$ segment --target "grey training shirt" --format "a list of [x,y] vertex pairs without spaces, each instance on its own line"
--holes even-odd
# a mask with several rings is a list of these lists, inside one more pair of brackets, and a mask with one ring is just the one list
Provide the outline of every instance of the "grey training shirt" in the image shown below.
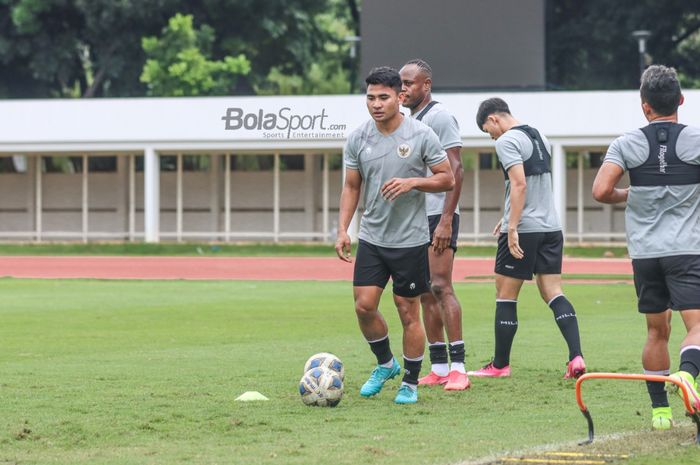
[[359,171],[364,185],[364,195],[363,200],[365,208],[360,224],[359,238],[374,245],[391,248],[402,248],[418,246],[429,242],[429,230],[425,205],[425,194],[414,189],[400,196],[393,201],[385,200],[381,194],[381,186],[391,178],[426,177],[426,168],[444,161],[447,157],[435,133],[427,126],[421,122],[405,116],[400,126],[391,134],[386,136],[379,132],[374,121],[370,119],[350,134],[344,149],[344,159],[346,168]]
[[[554,204],[551,172],[538,175],[526,176],[527,185],[525,202],[520,221],[517,228],[518,233],[544,232],[561,231],[561,225]],[[510,129],[498,138],[496,142],[496,152],[501,165],[507,170],[516,164],[522,164],[531,157],[534,148],[531,140],[523,131]],[[505,199],[504,214],[500,233],[507,233],[510,210],[510,180],[505,180]],[[540,133],[546,149],[549,151],[549,141]]]
[[[456,147],[462,147],[462,143],[458,124],[456,120],[441,103],[436,103],[423,117],[421,121],[432,129],[437,135],[444,150]],[[426,209],[429,216],[443,214],[446,192],[439,193],[426,193]],[[423,111],[421,110],[410,116],[414,119]],[[459,214],[459,207],[457,204],[455,213]]]
[[[685,185],[653,186],[630,186],[625,214],[628,250],[631,258],[652,258],[677,255],[700,254],[700,184]],[[647,160],[650,151],[648,141],[640,129],[636,129],[618,138],[609,146],[604,162],[614,163],[626,171],[641,165]],[[687,126],[680,132],[676,146],[676,154],[681,161],[696,165],[700,164],[700,128]]]

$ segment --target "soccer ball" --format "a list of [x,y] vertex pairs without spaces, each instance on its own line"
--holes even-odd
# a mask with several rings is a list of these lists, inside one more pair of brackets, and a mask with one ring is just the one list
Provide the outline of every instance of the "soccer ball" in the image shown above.
[[335,407],[341,400],[343,393],[343,381],[337,372],[324,367],[316,367],[307,371],[302,377],[299,384],[299,390],[301,397],[303,403],[310,406]]
[[344,366],[342,361],[336,356],[330,353],[324,353],[318,353],[310,357],[305,364],[304,369],[304,373],[308,372],[310,369],[318,367],[325,367],[333,371],[337,372],[341,380],[344,380]]

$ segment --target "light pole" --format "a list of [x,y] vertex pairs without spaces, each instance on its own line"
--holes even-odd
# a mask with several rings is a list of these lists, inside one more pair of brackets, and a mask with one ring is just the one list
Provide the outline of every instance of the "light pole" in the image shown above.
[[644,71],[646,67],[646,43],[647,39],[651,36],[651,32],[648,30],[638,30],[632,32],[632,36],[637,39],[639,47],[639,55],[640,77]]
[[357,65],[356,61],[358,44],[361,40],[361,37],[356,35],[351,35],[344,37],[344,41],[348,42],[350,46],[349,54],[351,59],[350,82],[350,93],[353,93],[355,86],[357,78]]

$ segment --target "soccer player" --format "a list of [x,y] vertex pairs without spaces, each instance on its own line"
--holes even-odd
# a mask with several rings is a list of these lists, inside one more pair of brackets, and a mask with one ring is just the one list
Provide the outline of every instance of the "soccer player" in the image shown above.
[[561,277],[563,238],[560,222],[554,207],[552,190],[551,161],[548,141],[534,128],[519,123],[512,115],[506,102],[499,98],[492,98],[481,102],[476,117],[478,127],[496,140],[496,153],[504,171],[506,189],[504,215],[494,230],[494,235],[499,235],[495,267],[496,279],[495,352],[493,360],[479,370],[467,372],[470,376],[493,377],[506,377],[511,375],[510,360],[511,347],[518,327],[517,300],[524,280],[531,280],[534,273],[541,297],[551,309],[555,320],[568,346],[568,363],[564,378],[576,378],[585,373],[585,364],[582,356],[577,318],[574,308],[562,292]]
[[[412,117],[426,124],[438,135],[442,148],[446,151],[455,182],[455,188],[447,193],[426,193],[426,205],[430,230],[431,247],[428,252],[430,275],[430,291],[422,295],[423,320],[429,345],[431,372],[419,380],[419,385],[444,385],[444,390],[464,390],[471,386],[464,367],[465,347],[462,335],[462,312],[452,285],[452,270],[459,229],[459,200],[463,178],[463,170],[460,154],[462,144],[457,121],[442,104],[431,99],[432,70],[428,63],[419,58],[407,62],[400,70],[404,95],[403,106],[410,109]],[[449,344],[449,365],[448,360],[448,346],[445,342],[445,330]]]
[[[356,314],[360,328],[377,360],[377,366],[359,392],[367,398],[379,393],[385,382],[399,374],[400,365],[391,352],[387,324],[378,309],[382,293],[390,276],[393,281],[393,297],[403,328],[404,377],[394,401],[399,404],[416,403],[418,397],[417,386],[425,345],[425,335],[420,319],[420,295],[430,290],[427,251],[429,244],[429,232],[424,192],[438,192],[453,189],[454,181],[449,162],[435,133],[421,122],[403,116],[399,110],[403,98],[399,73],[391,67],[374,68],[366,79],[366,104],[372,118],[350,134],[344,149],[345,180],[340,200],[338,233],[335,249],[340,260],[351,262],[351,244],[347,230],[358,205],[361,189],[364,183],[364,211],[360,223],[359,240],[354,267],[353,288]],[[428,176],[425,168],[430,168],[432,174]]]
[[[641,109],[649,125],[629,132],[618,138],[610,145],[603,163],[594,180],[593,197],[601,203],[627,202],[625,213],[628,251],[632,260],[638,311],[646,316],[647,338],[641,358],[645,374],[670,375],[669,345],[671,310],[680,311],[687,333],[681,344],[679,371],[671,375],[684,384],[691,394],[691,402],[700,410],[696,379],[700,371],[700,128],[678,124],[678,108],[684,101],[675,69],[655,64],[644,72],[641,79]],[[668,402],[666,390],[677,391],[677,386],[670,382],[665,391],[663,382],[646,382],[652,406],[652,427],[658,431],[672,428],[672,412]],[[625,171],[629,172],[630,188],[616,188]]]

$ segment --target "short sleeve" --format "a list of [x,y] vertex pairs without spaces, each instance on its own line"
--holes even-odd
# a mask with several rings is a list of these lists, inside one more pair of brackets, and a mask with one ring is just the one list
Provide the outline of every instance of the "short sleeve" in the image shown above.
[[439,111],[434,116],[430,122],[430,126],[436,133],[443,149],[447,149],[457,147],[462,147],[462,143],[458,123],[456,119],[446,111]]
[[520,140],[512,135],[507,133],[501,136],[496,142],[496,152],[500,163],[506,171],[511,167],[517,164],[522,164],[524,161],[523,157],[524,149]]
[[447,159],[447,155],[441,146],[439,138],[433,130],[426,126],[427,130],[423,139],[423,144],[422,157],[428,166],[433,166]]
[[352,132],[348,138],[344,147],[343,152],[344,164],[346,168],[357,170],[359,169],[358,154],[358,142],[359,138],[355,132]]
[[692,126],[686,126],[680,133],[677,141],[676,150],[678,158],[688,164],[700,165],[700,129]]
[[608,148],[606,155],[605,154],[604,162],[609,162],[617,165],[627,172],[627,167],[623,156],[622,147],[622,137],[619,137],[612,142]]

